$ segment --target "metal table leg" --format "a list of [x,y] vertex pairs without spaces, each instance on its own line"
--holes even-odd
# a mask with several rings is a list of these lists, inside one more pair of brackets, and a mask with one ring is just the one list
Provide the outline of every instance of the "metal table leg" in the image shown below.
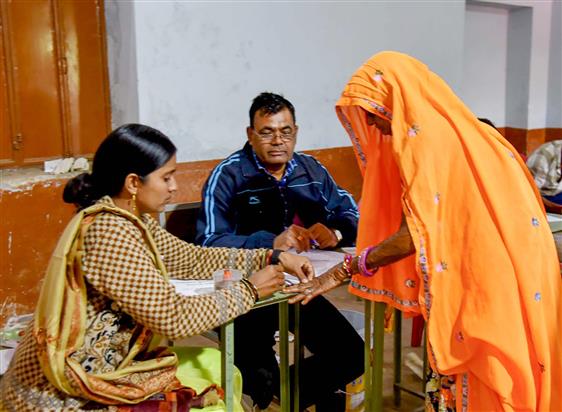
[[300,410],[300,398],[299,394],[300,386],[300,370],[301,362],[304,357],[304,352],[303,348],[301,344],[300,327],[300,304],[294,304],[294,340],[293,344],[294,354],[294,374],[293,397],[293,409],[295,412]]
[[373,305],[370,300],[364,300],[364,313],[365,317],[364,332],[364,389],[365,392],[364,405],[364,411],[370,411],[372,403],[372,384],[371,380],[372,372],[372,354],[371,350],[372,346],[372,315]]
[[375,302],[374,315],[374,329],[373,333],[374,339],[374,351],[372,383],[372,412],[383,412],[383,364],[384,338],[384,322],[385,304],[380,302]]
[[233,412],[234,402],[233,389],[234,355],[234,325],[233,321],[229,321],[221,326],[221,339],[220,343],[221,357],[221,385],[224,391],[224,400],[226,408],[226,412]]
[[279,328],[280,336],[279,347],[281,363],[280,366],[280,392],[281,412],[290,412],[290,381],[289,370],[288,347],[289,312],[288,307],[288,301],[279,303]]
[[399,408],[401,401],[401,391],[400,387],[401,383],[402,349],[402,312],[398,310],[394,310],[394,316],[395,321],[394,328],[394,384],[393,388],[394,394],[394,405]]

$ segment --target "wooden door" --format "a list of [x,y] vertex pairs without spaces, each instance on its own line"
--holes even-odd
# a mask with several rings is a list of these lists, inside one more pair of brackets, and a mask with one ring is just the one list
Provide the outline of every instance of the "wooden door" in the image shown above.
[[[6,68],[10,65],[6,62],[5,47],[5,33],[4,35],[5,30],[3,16],[5,14],[0,11],[0,165],[12,165],[15,163],[14,152],[12,148],[12,132],[10,128],[11,125],[8,94],[9,92]],[[0,9],[4,9],[3,5],[0,1]]]
[[36,164],[52,158],[85,155],[90,156],[110,128],[109,90],[107,76],[103,3],[98,0],[13,0],[8,2],[2,1],[0,7],[3,41],[2,57],[4,82],[1,91],[7,103],[0,118],[1,124],[0,165],[14,166]]

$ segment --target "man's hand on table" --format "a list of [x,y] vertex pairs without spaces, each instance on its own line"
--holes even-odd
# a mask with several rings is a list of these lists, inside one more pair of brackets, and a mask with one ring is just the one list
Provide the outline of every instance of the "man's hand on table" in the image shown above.
[[274,239],[273,246],[274,249],[289,250],[287,249],[294,248],[298,253],[310,250],[311,246],[311,236],[308,230],[298,225],[293,224]]
[[335,232],[321,223],[316,223],[307,229],[294,224],[288,228],[274,239],[273,248],[276,249],[286,250],[293,248],[299,253],[304,251],[308,251],[312,248],[326,249],[336,247],[338,243],[338,239]]
[[337,246],[338,240],[336,234],[330,229],[321,223],[316,223],[309,228],[308,231],[312,239],[316,241],[318,245],[318,248],[323,249],[332,248]]

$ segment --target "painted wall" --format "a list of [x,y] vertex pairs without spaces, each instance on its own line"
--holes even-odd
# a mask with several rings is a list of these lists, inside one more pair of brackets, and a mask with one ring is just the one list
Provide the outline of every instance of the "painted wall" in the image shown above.
[[463,62],[462,98],[470,109],[479,117],[484,117],[489,119],[499,126],[506,125],[505,101],[506,91],[507,34],[509,11],[507,7],[494,7],[478,4],[467,4],[465,26]]
[[510,132],[524,150],[546,139],[545,132],[539,132],[533,144],[527,145],[525,133],[551,127],[550,135],[556,135],[562,124],[562,35],[562,13],[559,1],[504,0],[431,2],[422,1],[392,2],[248,2],[233,1],[217,3],[172,1],[163,3],[108,0],[107,7],[109,56],[113,89],[114,125],[139,120],[162,129],[178,144],[180,162],[221,158],[240,147],[244,139],[248,108],[253,97],[262,90],[281,92],[295,104],[300,128],[298,150],[349,145],[348,141],[333,112],[333,106],[347,79],[362,62],[378,50],[393,49],[409,53],[421,59],[445,79],[477,115],[490,118]]
[[107,40],[107,52],[110,57],[109,70],[112,111],[112,120],[113,126],[139,121],[137,75],[135,26],[133,8],[135,3],[124,1],[119,2],[113,1],[105,1]]
[[549,59],[547,101],[547,126],[552,128],[561,127],[562,123],[562,1],[557,1],[552,3],[551,20],[550,52]]
[[37,300],[47,263],[59,237],[74,212],[73,206],[62,203],[62,191],[65,180],[47,180],[42,182],[25,184],[14,189],[0,188],[0,214],[1,218],[0,233],[0,285],[0,326],[11,316],[24,314],[32,312]]
[[477,1],[467,0],[464,46],[464,64],[461,96],[470,108],[477,114],[494,120],[498,126],[528,130],[534,130],[548,128],[560,128],[562,124],[562,105],[561,101],[562,89],[562,14],[560,1],[491,0]]
[[[120,21],[134,22],[136,49],[136,71],[138,79],[138,117],[122,115],[135,112],[125,107],[127,100],[114,95],[114,124],[137,120],[159,128],[172,137],[179,147],[178,160],[185,161],[221,158],[239,148],[244,140],[249,107],[253,97],[263,90],[281,92],[294,103],[300,128],[298,150],[332,147],[349,145],[349,141],[337,119],[333,107],[345,83],[358,66],[374,53],[386,49],[394,49],[414,55],[427,63],[456,89],[460,86],[461,77],[464,1],[434,2],[310,2],[184,2],[174,1],[162,3],[148,2],[124,3],[111,0],[107,5],[109,38],[116,39],[122,35],[123,27],[115,27],[114,23]],[[110,65],[134,65],[128,51],[110,47]]]

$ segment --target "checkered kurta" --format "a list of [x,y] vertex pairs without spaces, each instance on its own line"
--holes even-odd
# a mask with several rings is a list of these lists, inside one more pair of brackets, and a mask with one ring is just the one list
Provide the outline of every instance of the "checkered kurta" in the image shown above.
[[562,152],[562,140],[553,140],[542,145],[529,156],[526,163],[534,178],[536,184],[541,194],[548,196],[555,196],[562,192],[562,176],[561,172]]
[[[126,218],[109,213],[99,214],[86,233],[83,268],[87,282],[87,327],[84,346],[72,355],[88,372],[110,372],[115,370],[127,353],[131,338],[141,324],[160,335],[172,340],[194,335],[213,328],[249,310],[254,304],[253,296],[242,283],[207,295],[188,297],[177,294],[173,286],[165,280],[152,261],[150,252],[140,230]],[[8,370],[0,382],[0,396],[4,408],[10,411],[83,410],[112,410],[102,405],[93,405],[82,399],[72,398],[60,392],[49,383],[39,365],[31,324],[17,350]],[[242,250],[222,248],[204,248],[185,243],[162,229],[152,217],[145,215],[143,219],[154,239],[170,277],[186,279],[209,279],[214,270],[228,266],[237,268],[248,274],[264,266],[266,250]]]

